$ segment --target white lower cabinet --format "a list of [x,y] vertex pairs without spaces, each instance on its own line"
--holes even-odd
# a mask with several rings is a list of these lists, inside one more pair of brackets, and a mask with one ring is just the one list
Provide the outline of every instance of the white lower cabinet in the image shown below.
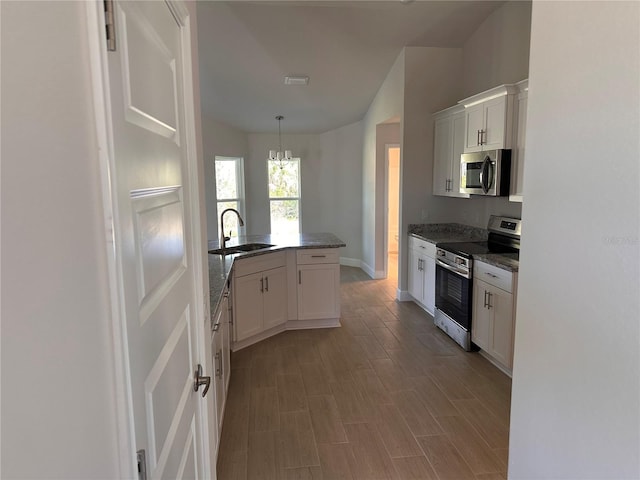
[[298,310],[298,320],[337,319],[340,315],[340,269],[337,251],[328,249],[306,249],[297,251],[297,265],[298,283],[297,288]]
[[234,276],[234,287],[233,291],[234,305],[235,342],[242,341],[276,326],[283,324],[288,320],[287,299],[287,288],[285,258],[284,254],[274,253],[243,259],[238,259]]
[[513,364],[513,353],[515,306],[515,274],[481,262],[476,262],[473,283],[472,342],[482,349],[485,354],[508,371],[511,371]]
[[229,289],[225,288],[222,296],[222,300],[212,318],[213,323],[211,334],[210,349],[207,349],[207,356],[212,359],[208,367],[208,371],[203,375],[210,376],[209,390],[206,398],[211,400],[207,401],[209,421],[209,438],[212,464],[215,465],[221,433],[231,369],[230,364],[230,312]]
[[417,302],[421,306],[432,315],[434,314],[435,302],[435,245],[420,239],[410,236],[409,239],[409,253],[408,290],[410,294]]

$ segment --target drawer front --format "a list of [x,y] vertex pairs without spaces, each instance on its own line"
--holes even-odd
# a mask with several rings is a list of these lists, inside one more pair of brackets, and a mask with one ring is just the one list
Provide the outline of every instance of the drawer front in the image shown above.
[[300,265],[323,264],[330,263],[332,264],[339,263],[339,256],[338,249],[333,248],[331,249],[301,249],[297,250],[297,264]]
[[416,250],[423,254],[432,258],[435,258],[436,254],[436,245],[432,243],[426,241],[409,235],[409,248]]
[[239,258],[235,259],[233,268],[234,270],[234,276],[239,277],[275,268],[286,266],[286,252],[282,251],[281,252],[267,253],[246,258]]
[[478,279],[490,284],[505,291],[512,293],[513,291],[513,272],[491,265],[481,262],[475,262],[473,275],[474,279]]

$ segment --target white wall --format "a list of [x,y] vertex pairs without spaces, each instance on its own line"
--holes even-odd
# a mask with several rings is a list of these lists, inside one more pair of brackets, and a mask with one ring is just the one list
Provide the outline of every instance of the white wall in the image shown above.
[[[525,169],[526,185],[514,362],[509,465],[509,479],[640,479],[639,453],[640,397],[640,252],[640,163],[640,3],[634,2],[534,2],[532,17],[530,80]],[[552,240],[551,233],[563,241]]]
[[[360,261],[362,254],[361,250],[362,240],[361,225],[362,209],[361,170],[362,148],[362,124],[359,122],[321,134],[283,134],[283,148],[291,150],[294,156],[301,158],[301,191],[302,195],[301,230],[307,233],[327,232],[334,233],[348,245],[341,250],[341,256]],[[267,152],[278,147],[278,134],[248,134],[249,153],[245,161],[245,175],[247,195],[247,234],[269,233],[270,229],[270,218],[267,183]]]
[[362,149],[363,127],[361,121],[320,135],[320,162],[303,165],[302,175],[309,180],[304,183],[303,196],[303,231],[314,232],[333,232],[348,245],[340,251],[341,257],[359,262],[362,258]]
[[[202,116],[202,139],[204,155],[204,183],[206,198],[207,230],[207,236],[209,240],[215,240],[219,238],[218,229],[219,220],[217,216],[215,181],[215,156],[240,157],[247,159],[249,148],[247,134],[216,120]],[[251,192],[247,191],[247,197]]]
[[384,270],[384,148],[380,149],[380,142],[377,143],[377,125],[388,121],[393,118],[402,118],[404,106],[404,79],[405,55],[403,50],[399,55],[369,108],[363,120],[362,190],[362,255],[363,269],[372,277],[383,277]]
[[404,112],[403,121],[401,176],[402,197],[401,202],[401,225],[402,241],[400,245],[399,288],[405,291],[407,287],[407,233],[409,224],[429,221],[430,212],[436,210],[435,204],[431,204],[433,197],[431,195],[433,179],[433,120],[430,114],[455,103],[459,98],[462,66],[460,49],[420,47],[405,47]]
[[515,83],[528,77],[531,16],[531,1],[512,1],[506,3],[490,15],[478,28],[463,45],[463,73],[462,96],[467,97],[505,83]]
[[2,182],[1,186],[2,222],[2,303],[1,307],[2,329],[2,478],[115,478],[119,476],[111,370],[108,289],[97,150],[92,109],[84,3],[78,2],[0,2],[1,13],[2,99]]

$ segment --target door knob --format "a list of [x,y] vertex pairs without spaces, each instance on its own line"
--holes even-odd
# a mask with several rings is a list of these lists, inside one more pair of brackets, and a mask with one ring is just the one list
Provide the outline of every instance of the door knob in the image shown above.
[[198,392],[199,386],[204,385],[205,387],[202,393],[202,397],[205,397],[209,389],[211,380],[211,376],[202,376],[202,367],[199,363],[196,370],[194,373],[194,391]]

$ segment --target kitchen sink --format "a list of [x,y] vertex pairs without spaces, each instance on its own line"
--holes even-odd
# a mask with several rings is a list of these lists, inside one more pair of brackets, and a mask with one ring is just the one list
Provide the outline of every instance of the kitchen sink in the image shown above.
[[210,250],[207,252],[210,254],[220,254],[218,255],[229,254],[244,253],[269,248],[275,246],[271,244],[259,243],[248,243],[246,244],[238,245],[227,247],[223,250],[222,248]]

